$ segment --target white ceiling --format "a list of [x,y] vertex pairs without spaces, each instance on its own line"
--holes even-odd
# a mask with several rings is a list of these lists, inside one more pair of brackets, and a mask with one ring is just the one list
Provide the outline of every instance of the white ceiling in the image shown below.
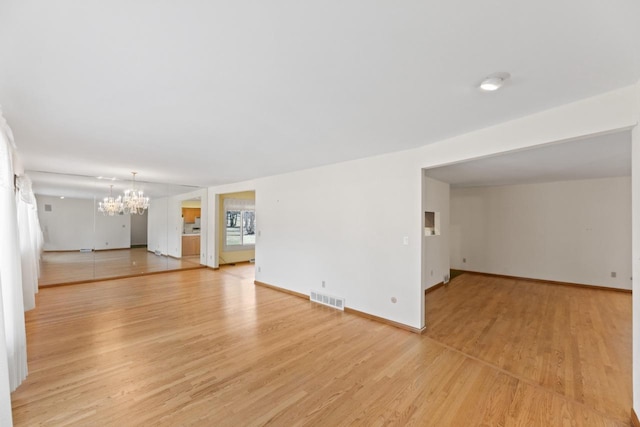
[[[640,80],[640,2],[633,0],[506,1],[384,2],[366,0],[309,2],[297,1],[140,1],[0,0],[0,103],[14,132],[27,169],[126,178],[131,170],[139,171],[141,180],[212,186],[419,146],[631,84]],[[512,81],[498,93],[480,93],[475,87],[484,76],[499,71],[511,72]]]
[[538,148],[517,151],[510,153],[425,170],[427,176],[449,183],[454,187],[466,187],[508,185],[625,176],[631,176],[631,131],[614,133],[549,145]]

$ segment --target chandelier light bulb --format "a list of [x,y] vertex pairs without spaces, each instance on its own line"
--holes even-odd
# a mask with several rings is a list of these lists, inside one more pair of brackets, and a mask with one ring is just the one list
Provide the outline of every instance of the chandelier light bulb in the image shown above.
[[149,197],[145,197],[143,190],[137,190],[135,180],[136,172],[132,172],[132,184],[130,189],[125,190],[123,196],[113,197],[113,185],[110,185],[110,189],[109,196],[104,198],[98,205],[98,211],[103,213],[106,216],[113,216],[123,214],[135,214],[142,215],[149,207]]
[[144,196],[143,190],[136,190],[135,183],[136,172],[132,172],[132,187],[124,192],[124,196],[122,200],[123,206],[123,212],[127,214],[137,214],[141,215],[145,213],[143,212],[148,209],[149,205],[149,198]]
[[103,213],[103,215],[108,216],[112,216],[119,215],[122,211],[123,204],[121,196],[114,198],[112,193],[113,185],[110,185],[110,191],[109,196],[104,198],[102,202],[99,202],[98,211]]

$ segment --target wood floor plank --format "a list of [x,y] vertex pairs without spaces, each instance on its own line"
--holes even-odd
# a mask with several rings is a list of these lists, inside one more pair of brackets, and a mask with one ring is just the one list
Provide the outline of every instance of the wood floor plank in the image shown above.
[[[626,301],[599,295],[582,295],[578,288],[565,295],[516,283],[476,282],[469,277],[429,294],[428,335],[423,336],[316,304],[267,288],[254,286],[252,264],[213,270],[197,270],[46,289],[38,294],[37,308],[27,314],[29,377],[12,395],[14,425],[187,426],[345,426],[349,425],[482,426],[539,425],[628,426],[628,404],[625,418],[618,413],[630,391],[630,376],[622,378],[631,355],[626,353],[627,316],[618,312],[627,306]],[[609,338],[602,338],[595,328],[611,329]],[[520,300],[505,306],[506,296]],[[570,332],[553,330],[559,323]]]
[[570,398],[589,405],[593,408],[622,420],[627,419],[631,401],[631,295],[623,293],[570,287],[470,274],[463,274],[446,286],[427,294],[426,309],[428,314],[426,335],[436,340]]

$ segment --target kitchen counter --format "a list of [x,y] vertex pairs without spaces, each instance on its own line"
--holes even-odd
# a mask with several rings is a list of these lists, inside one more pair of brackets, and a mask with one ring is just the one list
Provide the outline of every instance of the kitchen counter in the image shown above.
[[192,256],[200,254],[200,234],[182,234],[182,256]]

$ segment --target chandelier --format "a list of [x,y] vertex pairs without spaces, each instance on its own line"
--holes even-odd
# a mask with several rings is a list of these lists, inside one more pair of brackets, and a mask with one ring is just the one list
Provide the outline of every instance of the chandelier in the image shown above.
[[98,210],[106,216],[113,216],[117,215],[121,213],[123,209],[123,204],[121,195],[116,198],[112,196],[113,185],[110,185],[110,192],[109,196],[104,198],[102,202],[99,202]]
[[124,192],[124,196],[122,199],[122,211],[127,214],[137,214],[142,215],[149,206],[149,198],[144,196],[143,190],[136,190],[135,184],[135,177],[138,172],[132,172],[133,177],[132,180],[132,187]]

